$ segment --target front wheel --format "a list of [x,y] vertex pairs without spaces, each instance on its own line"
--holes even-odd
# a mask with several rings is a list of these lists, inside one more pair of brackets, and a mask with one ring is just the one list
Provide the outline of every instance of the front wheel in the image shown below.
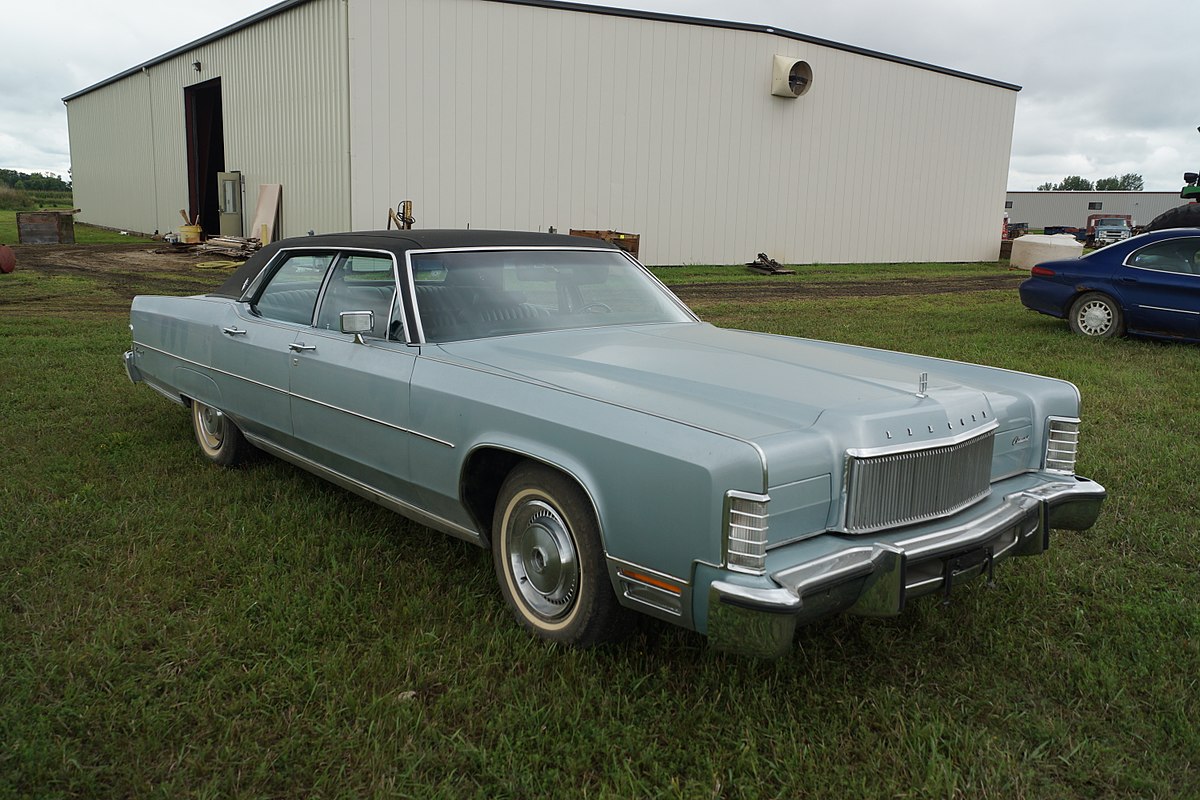
[[1113,298],[1098,292],[1090,292],[1080,296],[1072,305],[1068,317],[1070,327],[1075,333],[1092,338],[1110,338],[1122,335],[1124,330],[1123,314],[1119,305]]
[[194,433],[202,454],[209,460],[222,466],[235,466],[246,458],[251,447],[235,424],[220,410],[197,401],[193,400],[191,406]]
[[586,647],[616,638],[624,615],[608,580],[599,527],[587,497],[577,485],[562,474],[540,465],[524,464],[513,471],[502,485],[494,516],[491,546],[496,574],[503,596],[522,626],[545,639]]

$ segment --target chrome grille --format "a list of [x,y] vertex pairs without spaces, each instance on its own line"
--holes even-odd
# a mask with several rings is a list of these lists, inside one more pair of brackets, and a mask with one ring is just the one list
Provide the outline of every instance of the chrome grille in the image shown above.
[[843,530],[850,533],[864,533],[931,520],[954,513],[980,500],[989,493],[994,429],[965,440],[927,448],[875,455],[848,454],[847,473],[847,493]]

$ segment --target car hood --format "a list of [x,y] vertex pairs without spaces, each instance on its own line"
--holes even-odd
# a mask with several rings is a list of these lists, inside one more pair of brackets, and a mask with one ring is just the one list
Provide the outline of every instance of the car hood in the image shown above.
[[[988,424],[995,417],[989,397],[978,388],[966,387],[949,376],[950,367],[987,370],[935,359],[811,340],[721,329],[702,322],[528,334],[439,345],[447,355],[516,377],[747,440],[762,441],[779,434],[817,426],[855,437],[856,446],[894,445],[897,432],[911,443],[945,437]],[[927,396],[918,397],[921,372],[928,373]]]

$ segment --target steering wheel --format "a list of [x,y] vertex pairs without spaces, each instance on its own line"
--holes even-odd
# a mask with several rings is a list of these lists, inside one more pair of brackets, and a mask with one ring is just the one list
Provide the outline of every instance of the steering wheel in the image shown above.
[[580,312],[589,313],[612,313],[612,308],[606,304],[601,302],[595,302],[585,305],[579,309]]

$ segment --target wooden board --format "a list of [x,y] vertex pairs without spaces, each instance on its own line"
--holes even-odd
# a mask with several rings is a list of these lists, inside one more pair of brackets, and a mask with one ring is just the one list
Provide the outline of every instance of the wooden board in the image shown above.
[[[277,238],[277,232],[282,190],[282,184],[261,184],[259,188],[259,194],[252,223],[248,232],[248,237],[261,239],[261,244],[266,245]],[[266,229],[264,234],[264,225]]]

